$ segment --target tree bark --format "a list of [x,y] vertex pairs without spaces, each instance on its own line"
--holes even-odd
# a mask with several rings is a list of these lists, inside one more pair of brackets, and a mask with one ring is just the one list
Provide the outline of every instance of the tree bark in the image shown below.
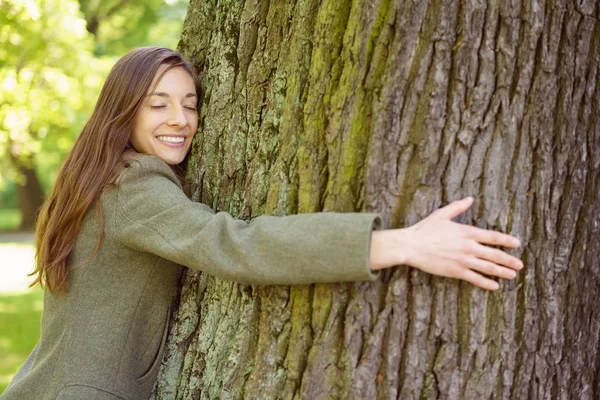
[[179,306],[173,317],[167,352],[155,391],[158,399],[234,398],[475,399],[592,399],[600,397],[600,309],[597,305],[600,286],[600,7],[598,1],[482,1],[318,0],[278,1],[255,0],[191,1],[179,47],[202,73],[205,89],[199,132],[194,143],[189,169],[194,199],[247,220],[262,214],[280,215],[321,211],[373,211],[381,213],[387,228],[408,226],[449,202],[472,194],[477,202],[458,221],[519,236],[523,246],[514,252],[526,266],[515,281],[503,282],[499,291],[490,294],[463,282],[435,277],[401,266],[385,272],[376,282],[284,287],[247,286],[188,271],[183,278]]

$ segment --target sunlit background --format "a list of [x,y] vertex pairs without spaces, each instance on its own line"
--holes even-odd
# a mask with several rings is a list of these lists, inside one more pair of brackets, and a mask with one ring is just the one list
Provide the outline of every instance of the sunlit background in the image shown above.
[[117,59],[135,47],[153,45],[176,48],[189,0],[0,0],[0,394],[4,390],[39,338],[40,318],[43,305],[42,290],[27,288],[31,278],[27,276],[33,266],[33,232],[36,213],[53,184],[60,166],[92,111],[104,79]]

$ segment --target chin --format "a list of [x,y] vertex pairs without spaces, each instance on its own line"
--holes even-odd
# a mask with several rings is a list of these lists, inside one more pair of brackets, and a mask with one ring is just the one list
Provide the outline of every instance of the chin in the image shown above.
[[174,166],[181,164],[183,162],[184,158],[180,158],[182,159],[170,160],[162,160],[169,165]]
[[169,156],[157,155],[155,156],[164,162],[169,165],[174,165],[172,166],[182,163],[185,158],[185,155],[181,156]]

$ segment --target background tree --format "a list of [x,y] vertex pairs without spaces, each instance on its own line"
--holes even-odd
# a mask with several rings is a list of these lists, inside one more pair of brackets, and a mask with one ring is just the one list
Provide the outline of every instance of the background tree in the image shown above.
[[101,83],[85,67],[98,72],[100,65],[91,58],[92,41],[85,29],[85,21],[78,17],[76,3],[69,1],[46,0],[41,2],[0,1],[1,16],[0,53],[0,186],[5,186],[9,181],[15,183],[22,215],[21,229],[31,229],[34,225],[36,212],[45,197],[43,187],[55,178],[50,174],[38,175],[38,169],[56,169],[78,133],[73,129],[74,125],[81,126],[81,112],[93,108],[92,98]]
[[[100,0],[96,1],[52,0],[0,0],[0,208],[19,208],[22,216],[20,230],[33,230],[36,214],[43,201],[45,192],[52,186],[59,168],[92,110],[105,76],[118,58],[134,47],[153,44],[174,47],[178,39],[188,0],[148,0],[135,2]],[[6,218],[5,214],[0,214],[0,219]]]
[[321,211],[380,211],[388,228],[411,225],[440,206],[469,194],[477,197],[474,205],[459,221],[509,233],[522,239],[522,249],[514,253],[527,265],[515,282],[503,282],[499,291],[490,294],[462,282],[434,277],[403,266],[382,274],[378,282],[284,287],[246,286],[198,273],[186,273],[155,398],[319,398],[588,399],[600,397],[599,307],[600,259],[600,9],[596,1],[441,1],[407,2],[398,0],[191,1],[179,47],[201,70],[206,90],[189,172],[195,199],[248,220],[263,213],[279,215]]

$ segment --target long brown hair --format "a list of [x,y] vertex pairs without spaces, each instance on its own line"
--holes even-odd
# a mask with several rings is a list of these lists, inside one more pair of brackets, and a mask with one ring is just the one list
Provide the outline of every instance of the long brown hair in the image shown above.
[[85,215],[95,202],[99,214],[100,224],[98,241],[95,251],[86,262],[93,258],[99,250],[102,242],[103,222],[100,204],[100,196],[105,189],[110,186],[116,172],[124,161],[124,154],[134,151],[129,141],[130,129],[134,116],[140,107],[161,65],[167,66],[162,73],[174,67],[183,67],[189,72],[195,82],[198,99],[200,99],[200,85],[194,69],[180,54],[169,49],[156,47],[141,47],[130,52],[118,60],[110,72],[104,84],[92,115],[82,130],[58,175],[52,192],[41,209],[37,221],[35,238],[36,246],[36,266],[31,275],[37,275],[30,287],[38,283],[52,292],[66,292],[70,258]]

